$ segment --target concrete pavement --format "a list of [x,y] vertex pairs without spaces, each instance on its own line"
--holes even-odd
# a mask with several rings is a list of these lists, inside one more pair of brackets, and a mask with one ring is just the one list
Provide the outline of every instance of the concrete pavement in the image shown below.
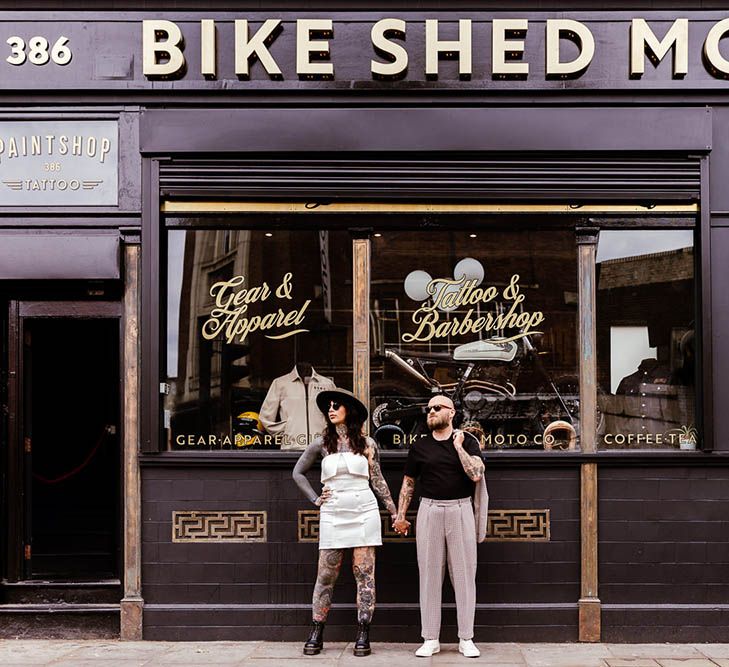
[[29,667],[39,665],[58,667],[173,667],[270,667],[308,665],[375,667],[411,664],[426,667],[432,665],[483,664],[492,667],[729,667],[729,644],[542,644],[486,643],[479,644],[482,653],[479,659],[466,659],[459,655],[456,644],[444,644],[440,653],[430,658],[416,658],[413,653],[417,644],[373,643],[373,654],[366,658],[353,657],[351,643],[328,643],[321,656],[307,657],[301,655],[301,643],[250,642],[126,642],[103,640],[0,640],[0,664],[4,667]]

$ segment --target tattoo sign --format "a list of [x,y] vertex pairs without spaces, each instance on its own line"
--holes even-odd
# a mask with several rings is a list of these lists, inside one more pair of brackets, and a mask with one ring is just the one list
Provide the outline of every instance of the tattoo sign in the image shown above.
[[[401,335],[404,342],[423,342],[451,336],[490,332],[494,334],[507,329],[518,330],[517,334],[499,339],[502,343],[538,333],[537,328],[545,319],[542,311],[527,312],[523,306],[526,296],[520,291],[519,274],[513,274],[508,284],[501,291],[494,286],[480,287],[477,279],[471,279],[464,275],[457,279],[438,278],[430,281],[426,289],[429,297],[411,316],[416,328],[415,332]],[[446,312],[456,309],[466,310],[465,314],[441,320],[441,311]],[[494,310],[482,315],[476,310],[482,305],[493,306]]]
[[118,206],[119,136],[118,121],[105,120],[81,121],[57,121],[34,120],[30,121],[4,121],[0,123],[0,200],[4,206]]

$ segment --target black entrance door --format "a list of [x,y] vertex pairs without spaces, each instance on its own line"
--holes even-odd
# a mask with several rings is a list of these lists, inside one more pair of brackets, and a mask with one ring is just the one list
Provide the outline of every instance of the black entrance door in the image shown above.
[[10,330],[17,337],[11,348],[11,380],[16,385],[10,394],[15,420],[13,431],[16,455],[9,466],[9,504],[15,504],[19,521],[10,523],[9,566],[15,562],[18,579],[94,581],[118,578],[120,538],[120,489],[119,408],[120,404],[119,331],[118,304],[103,302],[15,302],[11,303]]

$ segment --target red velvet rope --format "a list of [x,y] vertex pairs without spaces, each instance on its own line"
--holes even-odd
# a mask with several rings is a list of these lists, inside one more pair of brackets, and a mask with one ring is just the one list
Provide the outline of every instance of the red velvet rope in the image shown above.
[[36,473],[33,473],[33,478],[45,484],[57,484],[70,478],[81,472],[83,469],[87,467],[99,449],[109,431],[107,426],[105,426],[95,445],[86,458],[79,466],[60,476],[52,479],[47,478]]

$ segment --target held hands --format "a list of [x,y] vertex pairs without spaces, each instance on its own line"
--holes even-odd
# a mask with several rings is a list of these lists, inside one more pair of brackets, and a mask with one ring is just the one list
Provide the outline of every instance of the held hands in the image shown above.
[[405,519],[397,519],[397,516],[392,516],[392,525],[393,529],[396,533],[400,535],[407,536],[411,526],[411,522]]
[[322,489],[321,495],[315,500],[315,504],[318,506],[322,505],[326,502],[331,499],[332,492],[331,488],[325,485]]

